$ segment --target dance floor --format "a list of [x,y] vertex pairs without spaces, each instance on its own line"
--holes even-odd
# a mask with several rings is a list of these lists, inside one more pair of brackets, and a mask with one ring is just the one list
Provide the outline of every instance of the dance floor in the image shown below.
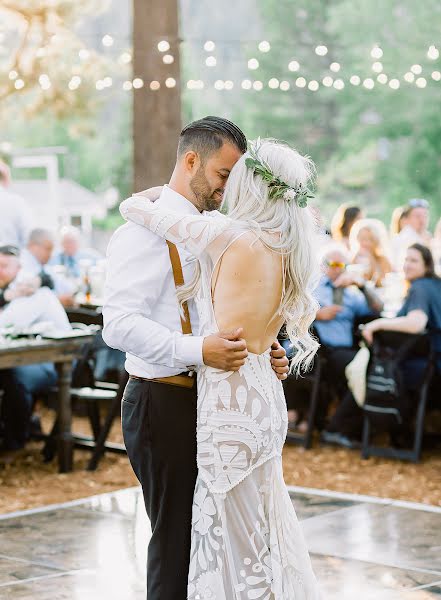
[[[65,504],[0,517],[0,600],[145,600],[144,584],[146,544],[150,532],[139,489],[134,488]],[[441,600],[441,509],[390,501],[292,488],[291,494],[309,546],[315,571],[322,585],[324,598],[328,600]]]

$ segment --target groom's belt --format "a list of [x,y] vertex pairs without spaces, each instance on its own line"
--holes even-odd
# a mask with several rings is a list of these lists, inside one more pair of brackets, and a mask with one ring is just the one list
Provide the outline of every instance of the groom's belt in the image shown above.
[[138,380],[146,382],[152,382],[171,385],[188,388],[194,387],[196,381],[196,377],[194,376],[194,372],[190,371],[173,376],[157,378],[153,378],[151,379],[130,375],[130,379]]

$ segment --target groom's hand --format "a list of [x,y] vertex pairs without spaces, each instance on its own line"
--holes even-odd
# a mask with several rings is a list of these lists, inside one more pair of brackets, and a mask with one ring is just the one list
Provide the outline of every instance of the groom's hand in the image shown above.
[[279,380],[284,380],[287,378],[289,370],[289,362],[285,350],[277,340],[271,345],[271,361],[272,367],[276,374]]
[[243,365],[248,354],[245,340],[241,337],[243,333],[243,329],[239,328],[229,332],[221,332],[205,337],[203,341],[203,360],[205,365],[226,371],[237,371]]

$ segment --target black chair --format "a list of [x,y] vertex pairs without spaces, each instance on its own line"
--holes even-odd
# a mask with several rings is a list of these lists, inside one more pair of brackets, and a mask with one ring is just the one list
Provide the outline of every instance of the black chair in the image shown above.
[[[409,334],[401,332],[379,331],[374,334],[374,339],[371,349],[371,357],[368,369],[366,391],[366,399],[363,409],[362,458],[366,459],[371,456],[391,458],[416,462],[420,461],[423,435],[424,431],[424,421],[429,390],[434,372],[434,355],[432,349],[430,337],[425,333],[421,334]],[[400,406],[404,400],[404,395],[410,393],[404,388],[400,366],[408,358],[424,358],[426,363],[419,389],[414,393],[412,398],[416,405],[413,440],[410,448],[395,447],[394,442],[398,437],[397,433],[401,425]],[[387,447],[373,445],[370,440],[372,427],[378,426],[380,420],[380,428],[389,430],[391,439],[391,446]],[[370,390],[373,398],[368,395]]]
[[[92,455],[88,465],[88,470],[95,470],[105,451],[109,451],[124,454],[126,451],[124,445],[108,442],[107,438],[114,421],[120,412],[121,401],[128,378],[128,374],[123,369],[119,374],[117,383],[96,380],[94,374],[97,357],[98,353],[107,350],[102,340],[100,329],[98,329],[94,341],[86,345],[75,366],[72,379],[71,397],[72,403],[85,406],[93,436],[73,434],[74,444],[76,448],[91,450]],[[67,311],[69,319],[73,327],[87,327],[94,325],[101,328],[102,324],[102,316],[100,312],[88,309],[72,309]],[[54,457],[56,449],[56,437],[58,429],[58,423],[56,418],[51,432],[46,438],[46,442],[42,452],[46,461],[50,461]],[[101,418],[100,407],[105,402],[109,407],[103,423]]]

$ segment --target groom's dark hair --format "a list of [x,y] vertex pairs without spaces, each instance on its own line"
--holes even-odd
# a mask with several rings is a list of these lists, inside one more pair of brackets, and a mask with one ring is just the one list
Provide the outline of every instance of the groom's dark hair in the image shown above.
[[247,149],[247,140],[242,130],[229,120],[220,117],[212,116],[208,116],[188,124],[181,132],[179,140],[177,154],[179,159],[185,152],[192,151],[197,152],[203,160],[221,148],[223,143],[227,142],[233,144],[244,154]]

